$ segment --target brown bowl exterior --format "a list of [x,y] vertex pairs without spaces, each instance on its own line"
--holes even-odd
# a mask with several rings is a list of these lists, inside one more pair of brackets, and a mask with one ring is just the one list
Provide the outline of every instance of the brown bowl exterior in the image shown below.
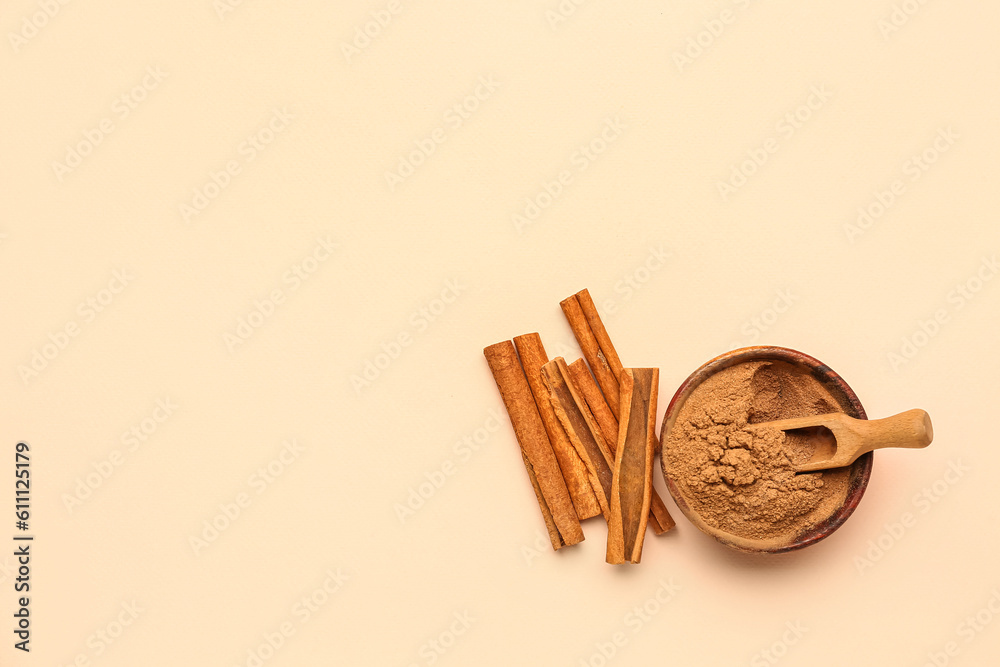
[[867,419],[866,413],[854,391],[838,374],[817,359],[792,349],[772,346],[755,346],[730,351],[707,362],[690,375],[674,394],[665,413],[660,433],[661,451],[661,466],[669,492],[685,516],[701,530],[727,546],[741,551],[760,553],[781,553],[796,550],[814,544],[830,535],[846,521],[856,508],[864,493],[870,478],[873,462],[873,452],[867,452],[851,465],[848,490],[843,505],[826,520],[811,527],[790,540],[755,540],[731,534],[708,525],[690,507],[674,481],[667,472],[666,457],[662,444],[674,423],[683,403],[695,388],[712,374],[741,363],[764,360],[781,361],[805,368],[836,397],[847,415],[861,419]]

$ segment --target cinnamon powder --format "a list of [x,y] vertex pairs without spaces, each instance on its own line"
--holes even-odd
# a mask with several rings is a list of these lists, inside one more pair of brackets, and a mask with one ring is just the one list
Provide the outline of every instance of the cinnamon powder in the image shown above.
[[829,517],[844,503],[848,487],[849,468],[795,476],[793,466],[809,460],[815,446],[814,434],[751,426],[779,419],[845,411],[836,398],[808,372],[785,362],[756,361],[739,364],[715,373],[695,388],[685,401],[664,443],[668,472],[691,507],[708,525],[745,538],[764,540],[798,534]]

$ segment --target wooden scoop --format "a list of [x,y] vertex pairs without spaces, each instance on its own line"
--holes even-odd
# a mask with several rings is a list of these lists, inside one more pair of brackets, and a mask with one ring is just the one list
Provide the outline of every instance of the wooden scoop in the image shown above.
[[[853,463],[859,456],[872,450],[889,447],[910,448],[923,448],[931,443],[933,435],[931,420],[924,410],[914,409],[889,417],[876,420],[859,420],[842,413],[835,413],[787,419],[757,424],[787,431],[797,429],[823,427],[832,433],[833,438],[818,436],[816,451],[808,461],[795,467],[796,472],[810,472],[847,466]],[[817,429],[818,433],[823,433],[822,429]]]

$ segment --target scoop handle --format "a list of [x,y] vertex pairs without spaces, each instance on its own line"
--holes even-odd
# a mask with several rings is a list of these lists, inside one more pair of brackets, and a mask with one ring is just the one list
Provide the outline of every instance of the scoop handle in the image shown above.
[[858,450],[859,455],[877,449],[890,447],[903,448],[922,448],[928,446],[933,438],[933,427],[928,413],[921,409],[913,409],[888,417],[875,420],[852,420],[851,427],[860,438],[862,444]]

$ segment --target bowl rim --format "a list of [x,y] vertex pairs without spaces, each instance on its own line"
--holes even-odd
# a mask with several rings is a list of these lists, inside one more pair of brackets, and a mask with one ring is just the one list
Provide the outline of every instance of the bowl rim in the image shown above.
[[682,512],[695,526],[721,543],[740,551],[758,553],[784,553],[800,549],[823,540],[839,528],[853,513],[864,494],[870,479],[873,462],[873,451],[862,455],[851,465],[848,490],[843,504],[825,520],[805,530],[791,540],[758,540],[735,535],[708,525],[688,504],[683,494],[667,472],[666,454],[663,443],[684,402],[693,390],[710,376],[724,369],[746,362],[762,360],[782,361],[807,368],[813,377],[847,401],[847,414],[860,419],[868,419],[863,407],[855,393],[842,377],[818,359],[794,349],[775,346],[750,346],[729,351],[710,359],[689,375],[674,393],[664,414],[659,437],[661,469],[669,492]]

